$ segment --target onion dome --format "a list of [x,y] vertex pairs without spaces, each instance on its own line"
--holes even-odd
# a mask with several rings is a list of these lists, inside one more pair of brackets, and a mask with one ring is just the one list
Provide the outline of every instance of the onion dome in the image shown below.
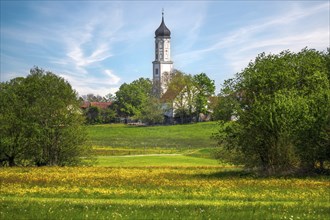
[[166,26],[164,22],[164,13],[162,13],[162,21],[160,25],[156,31],[155,32],[156,37],[162,36],[163,37],[170,37],[171,33],[169,29]]

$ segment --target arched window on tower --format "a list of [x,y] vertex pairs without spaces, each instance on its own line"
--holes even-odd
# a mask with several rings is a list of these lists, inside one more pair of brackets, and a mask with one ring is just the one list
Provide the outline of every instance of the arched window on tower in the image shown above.
[[156,68],[155,71],[155,75],[158,75],[158,68]]

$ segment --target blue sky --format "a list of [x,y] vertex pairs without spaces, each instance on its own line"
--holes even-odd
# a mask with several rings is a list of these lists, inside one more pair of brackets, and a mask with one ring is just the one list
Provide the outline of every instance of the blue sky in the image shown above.
[[234,77],[235,73],[240,71],[261,52],[276,53],[287,49],[297,52],[306,47],[324,51],[330,44],[330,14],[330,1],[207,1],[62,1],[1,1],[1,70],[0,81],[6,81],[19,76],[26,76],[34,65],[55,73],[67,79],[80,95],[91,93],[102,95],[113,93],[124,83],[129,83],[141,77],[152,78],[152,62],[154,58],[154,33],[160,24],[162,7],[165,11],[165,23],[171,31],[171,55],[175,68],[187,73],[194,74],[204,72],[215,81],[218,90],[225,79]]

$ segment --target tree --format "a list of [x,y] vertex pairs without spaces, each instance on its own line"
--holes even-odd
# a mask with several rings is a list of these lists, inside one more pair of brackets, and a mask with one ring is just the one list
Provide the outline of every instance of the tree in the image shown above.
[[236,103],[231,112],[236,112],[238,120],[225,123],[221,125],[217,138],[228,149],[235,150],[243,154],[242,161],[246,166],[261,167],[266,173],[273,173],[279,171],[288,171],[294,168],[314,169],[325,161],[330,161],[329,153],[329,133],[328,129],[330,104],[329,70],[326,64],[327,54],[310,49],[304,49],[298,53],[285,51],[277,55],[266,55],[262,53],[241,72],[237,74],[230,87],[224,87],[229,91],[224,91],[225,97],[232,96]]
[[103,98],[104,101],[107,102],[115,102],[116,100],[116,96],[114,94],[110,93],[108,94],[104,97]]
[[88,124],[92,124],[99,123],[101,120],[101,109],[97,108],[99,107],[93,106],[89,106],[91,107],[87,108],[85,113],[87,122]]
[[175,117],[180,118],[181,123],[187,122],[192,120],[193,113],[195,110],[194,100],[197,89],[194,84],[192,76],[179,71],[176,71],[172,76],[172,78],[168,86],[168,90],[167,91],[162,98],[165,103],[166,101],[168,106],[170,106],[174,109]]
[[239,94],[235,93],[235,87],[234,89],[235,83],[234,79],[228,79],[230,80],[225,80],[225,81],[219,94],[218,95],[218,99],[213,112],[213,119],[216,120],[229,121],[234,118],[236,118],[236,110],[239,109],[240,104],[239,103]]
[[0,133],[1,137],[0,146],[1,159],[7,161],[4,163],[10,166],[19,165],[70,165],[80,163],[80,158],[87,149],[83,145],[85,140],[86,134],[82,126],[83,118],[79,108],[80,104],[77,95],[68,82],[52,73],[35,67],[26,78],[16,78],[6,83],[1,84],[1,92],[0,99],[2,104],[0,108]]
[[150,124],[148,125],[161,124],[164,122],[164,111],[163,106],[159,99],[151,96],[147,101],[141,112],[141,115],[137,117],[140,119],[145,123]]
[[124,117],[130,117],[138,115],[141,115],[141,112],[146,103],[151,95],[152,89],[152,83],[149,79],[141,78],[137,80],[136,80],[129,84],[125,83],[121,85],[119,89],[116,93],[116,98],[115,107],[116,105],[118,115],[120,115]]
[[26,99],[21,99],[21,96],[24,95],[24,78],[16,78],[7,83],[1,83],[0,86],[0,132],[0,155],[1,165],[5,165],[14,166],[18,163],[23,162],[28,152],[29,143],[36,141],[32,131],[35,131],[35,129],[26,119],[26,114],[29,110],[28,108],[28,104]]
[[208,109],[208,100],[215,92],[215,85],[214,80],[212,80],[204,73],[199,73],[201,74],[194,75],[193,79],[194,85],[195,85],[197,89],[197,93],[194,100],[195,104],[195,108],[197,121],[199,121],[199,114],[201,113],[206,114]]
[[105,108],[107,109],[101,109],[100,115],[101,119],[101,122],[104,123],[108,123],[113,122],[115,121],[116,113],[113,109],[109,108]]
[[320,52],[313,50],[304,49],[298,54],[296,58],[299,62],[299,66],[298,70],[302,77],[299,79],[297,87],[299,94],[304,99],[305,109],[304,113],[301,117],[305,120],[299,122],[299,126],[304,129],[297,129],[298,138],[297,139],[297,151],[301,159],[301,164],[304,170],[312,170],[317,167],[323,169],[324,161],[330,161],[330,133],[329,129],[330,121],[330,82],[329,78],[330,72],[330,67],[329,63],[330,59],[330,51],[328,47],[327,52]]
[[175,110],[175,115],[181,119],[181,123],[187,121],[191,122],[195,114],[196,116],[196,120],[199,121],[199,114],[202,113],[206,114],[208,110],[208,106],[209,98],[215,93],[215,88],[214,81],[208,78],[208,76],[204,73],[198,74],[193,76],[179,71],[177,71],[172,74],[170,83],[168,85],[168,90],[165,94],[165,98],[169,105],[172,105]]
[[102,102],[106,101],[106,98],[99,95],[95,95],[92,93],[90,93],[86,95],[83,95],[81,98],[86,101],[93,102]]

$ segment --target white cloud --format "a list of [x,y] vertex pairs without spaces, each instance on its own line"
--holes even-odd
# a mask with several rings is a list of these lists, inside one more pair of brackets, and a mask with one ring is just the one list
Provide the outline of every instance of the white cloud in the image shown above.
[[119,87],[114,87],[110,88],[106,87],[99,87],[95,88],[89,87],[83,87],[77,86],[73,88],[78,92],[79,96],[90,94],[98,95],[103,96],[105,96],[110,93],[113,94],[115,94],[119,89]]
[[[66,30],[71,30],[64,33],[69,33],[61,36],[66,48],[67,53],[66,54],[69,61],[64,62],[59,60],[60,63],[66,63],[72,66],[86,74],[88,73],[85,68],[92,65],[97,65],[103,61],[113,56],[111,49],[111,45],[116,42],[110,37],[115,34],[119,31],[123,24],[122,16],[120,10],[115,9],[110,11],[114,13],[111,13],[103,11],[99,12],[93,11],[97,9],[95,8],[89,13],[99,15],[91,17],[93,18],[88,18],[88,22],[86,19],[82,19],[79,23],[78,28],[72,27],[67,27]],[[112,25],[109,29],[109,23]]]
[[104,96],[105,95],[109,93],[113,93],[117,91],[119,86],[119,83],[121,79],[116,75],[114,74],[112,70],[108,69],[106,69],[98,76],[87,75],[77,76],[68,71],[67,71],[59,76],[65,78],[80,95],[85,95],[89,93],[92,93]]
[[[198,62],[202,60],[207,62],[206,58],[211,54],[216,55],[222,54],[226,60],[227,64],[232,67],[233,72],[239,71],[247,65],[249,61],[253,59],[258,54],[262,52],[267,52],[277,53],[283,50],[289,49],[296,52],[307,46],[311,48],[324,49],[329,43],[329,22],[319,22],[318,14],[328,12],[329,8],[329,2],[316,5],[312,7],[304,8],[299,4],[294,4],[288,8],[286,12],[265,19],[253,21],[250,25],[239,28],[224,36],[221,32],[218,37],[214,36],[208,38],[218,40],[211,42],[206,46],[202,48],[193,50],[187,50],[175,55],[174,59],[179,61],[179,65],[183,68]],[[313,18],[317,22],[312,22]]]
[[119,83],[120,79],[119,77],[114,74],[113,73],[111,70],[108,69],[104,71],[108,77],[109,82],[107,82],[111,85],[115,85]]

